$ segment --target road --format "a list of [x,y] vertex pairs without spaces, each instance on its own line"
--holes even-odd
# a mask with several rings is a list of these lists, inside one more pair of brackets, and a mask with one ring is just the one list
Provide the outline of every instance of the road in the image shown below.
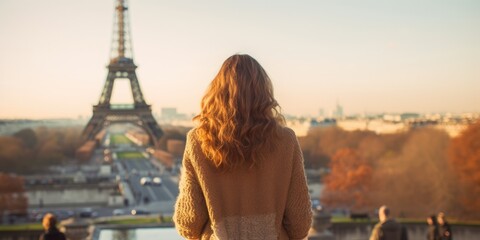
[[[134,202],[129,204],[131,209],[140,209],[152,212],[173,212],[173,205],[178,195],[178,184],[175,176],[173,176],[160,165],[158,164],[153,164],[154,159],[150,159],[146,149],[131,143],[114,144],[110,143],[109,148],[115,157],[113,157],[113,163],[117,165],[118,173],[119,178],[127,182],[134,199]],[[139,180],[143,177],[160,177],[162,181],[162,185],[142,185]],[[127,155],[124,153],[138,153],[122,158],[122,156]],[[132,155],[138,155],[132,159]],[[137,157],[139,155],[144,155],[144,157]]]

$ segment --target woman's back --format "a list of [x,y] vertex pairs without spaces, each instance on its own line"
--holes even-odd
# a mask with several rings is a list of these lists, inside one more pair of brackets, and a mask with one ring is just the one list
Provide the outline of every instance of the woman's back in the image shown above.
[[304,172],[302,155],[295,134],[289,128],[282,128],[279,135],[271,149],[266,150],[265,158],[253,167],[242,167],[229,171],[220,170],[206,158],[201,149],[195,129],[188,134],[181,181],[180,186],[181,193],[177,202],[174,219],[177,228],[183,236],[190,238],[215,239],[302,239],[307,235],[311,222],[311,207]]

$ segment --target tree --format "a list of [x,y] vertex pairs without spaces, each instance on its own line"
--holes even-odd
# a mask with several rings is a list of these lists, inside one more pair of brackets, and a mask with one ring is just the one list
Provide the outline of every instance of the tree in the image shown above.
[[28,129],[21,130],[13,134],[13,136],[0,136],[0,168],[2,171],[20,174],[27,174],[38,173],[48,169],[49,166],[56,165],[67,159],[73,159],[76,150],[80,143],[81,127],[57,128],[49,128],[41,127],[34,130]]
[[369,137],[375,136],[375,133],[368,131],[355,131],[349,132],[336,127],[328,127],[326,128],[315,128],[309,131],[306,137],[299,138],[300,145],[304,154],[305,164],[307,168],[314,168],[327,167],[332,157],[339,149],[346,148],[357,149],[362,140]]
[[28,149],[25,149],[21,140],[17,138],[13,137],[0,137],[0,168],[2,171],[15,172],[21,172],[28,171],[29,167],[28,161],[32,155],[32,151]]
[[179,127],[166,127],[162,130],[164,131],[164,135],[159,139],[156,146],[158,149],[167,150],[167,144],[168,140],[175,140],[186,141],[186,136],[188,132],[190,129],[189,128]]
[[[366,131],[347,132],[336,130],[325,131],[317,137],[320,142],[319,146],[324,148],[326,153],[336,149],[336,153],[332,155],[330,164],[331,172],[324,180],[325,187],[321,198],[327,206],[345,207],[365,211],[386,204],[392,207],[400,216],[417,217],[423,217],[433,212],[448,211],[452,209],[454,199],[451,170],[448,166],[446,150],[450,142],[450,138],[445,132],[431,128],[421,128],[402,133],[379,135]],[[328,141],[338,141],[332,144]]]
[[6,213],[15,214],[26,214],[27,207],[28,203],[25,194],[24,182],[23,178],[13,175],[2,173],[0,173],[0,216]]
[[369,195],[369,191],[372,172],[371,166],[363,159],[359,156],[355,150],[349,148],[345,148],[337,151],[333,157],[330,165],[331,173],[325,177],[324,181],[325,187],[322,194],[322,202],[330,207],[346,207],[353,210],[362,210],[370,204]]
[[480,120],[478,122],[470,126],[457,137],[453,139],[449,149],[449,162],[458,180],[458,208],[461,209],[460,214],[463,218],[478,219],[480,218],[480,140]]
[[409,131],[405,142],[400,146],[401,150],[398,154],[388,155],[377,160],[373,177],[372,189],[371,193],[374,205],[379,206],[385,204],[389,205],[393,209],[401,216],[412,217],[424,217],[433,212],[446,211],[450,208],[453,199],[451,181],[451,172],[447,165],[446,150],[450,141],[449,137],[445,132],[431,128],[423,128]]
[[37,142],[38,142],[36,134],[31,128],[26,128],[28,129],[23,129],[13,134],[13,136],[21,140],[23,143],[25,147],[32,149],[36,146]]

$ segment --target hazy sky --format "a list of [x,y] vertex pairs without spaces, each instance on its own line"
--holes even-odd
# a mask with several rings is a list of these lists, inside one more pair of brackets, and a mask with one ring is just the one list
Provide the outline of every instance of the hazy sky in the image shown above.
[[[235,53],[247,53],[256,58],[264,67],[273,81],[277,99],[286,114],[318,114],[320,108],[330,112],[338,100],[347,114],[369,112],[451,112],[480,111],[480,1],[449,0],[371,1],[323,1],[317,0],[281,1],[277,0],[197,1],[130,0],[130,20],[137,73],[146,100],[157,113],[164,107],[177,107],[179,112],[187,113],[198,112],[201,98],[206,88],[226,58]],[[113,27],[114,0],[0,0],[0,118],[45,118],[90,116],[93,104],[97,103],[106,78]],[[114,88],[114,103],[131,102],[131,94],[125,81],[119,81]]]

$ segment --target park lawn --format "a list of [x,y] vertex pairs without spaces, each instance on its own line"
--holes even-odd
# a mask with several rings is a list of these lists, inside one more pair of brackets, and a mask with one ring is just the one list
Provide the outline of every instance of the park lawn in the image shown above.
[[121,134],[113,134],[110,138],[111,143],[115,145],[118,144],[131,144],[132,142],[132,141],[128,139],[125,135]]
[[128,151],[124,152],[120,152],[116,153],[117,157],[117,158],[122,159],[145,159],[145,157],[141,152],[135,151]]
[[33,230],[42,230],[43,228],[41,224],[42,223],[26,223],[24,224],[6,225],[0,225],[0,232],[3,231],[16,231]]
[[170,217],[163,217],[161,222],[159,217],[157,216],[153,217],[149,216],[150,217],[136,218],[132,218],[124,219],[112,220],[103,222],[101,223],[109,224],[128,225],[138,225],[145,224],[164,223],[168,223],[172,222],[172,218]]

